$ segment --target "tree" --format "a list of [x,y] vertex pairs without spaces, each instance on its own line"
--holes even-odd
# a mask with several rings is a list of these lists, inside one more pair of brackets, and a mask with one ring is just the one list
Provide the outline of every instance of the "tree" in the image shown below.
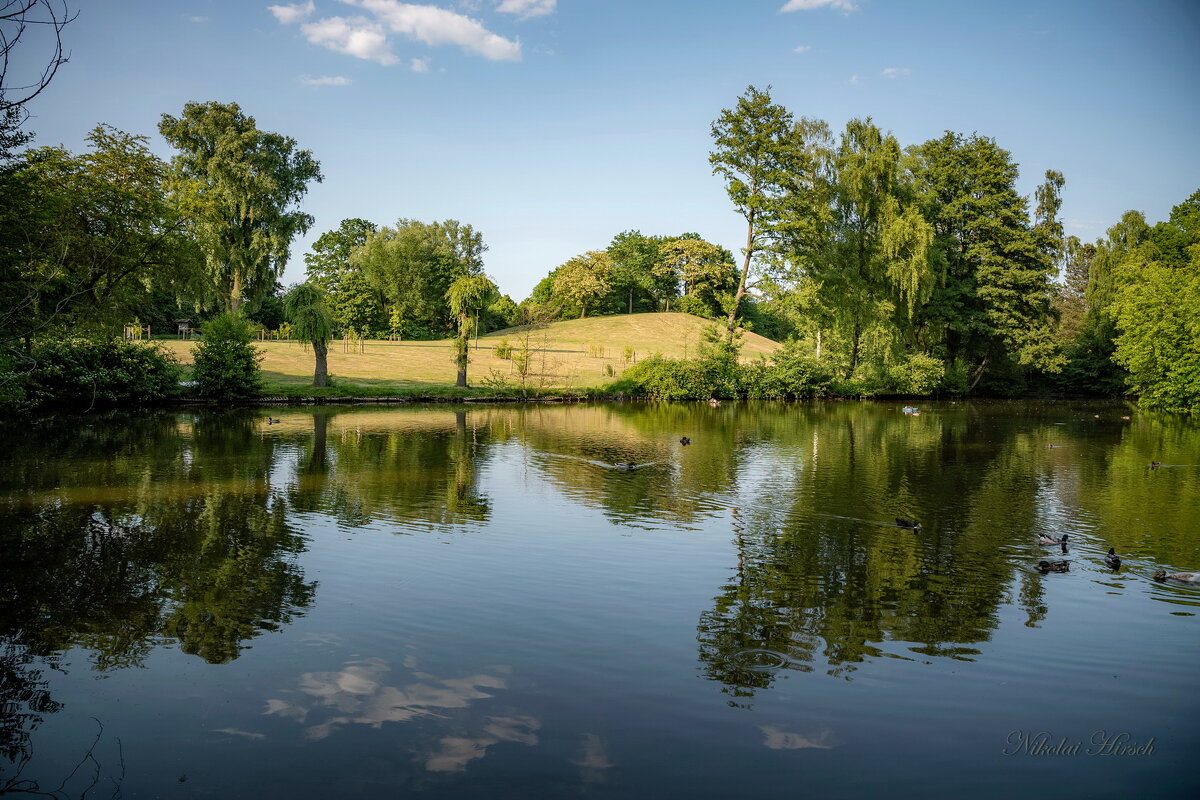
[[321,288],[311,283],[305,283],[297,286],[290,291],[285,300],[286,313],[293,326],[293,334],[298,341],[311,343],[315,359],[313,387],[324,387],[327,382],[327,365],[328,343],[333,336],[333,321],[329,311],[324,302],[325,296]]
[[628,313],[634,313],[635,296],[640,295],[648,298],[656,304],[661,301],[668,310],[670,301],[678,292],[678,280],[664,280],[655,272],[661,263],[661,245],[664,237],[646,236],[635,229],[617,234],[608,246],[607,251],[612,268],[611,282],[613,289],[625,303]]
[[351,263],[351,256],[355,249],[361,247],[378,227],[365,219],[343,219],[339,228],[322,234],[312,246],[311,252],[305,255],[306,269],[309,280],[324,290],[326,304],[332,316],[335,328],[343,331],[351,329],[361,334],[384,329],[388,322],[382,294],[370,281],[359,267]]
[[234,399],[253,396],[261,389],[261,361],[264,353],[252,345],[253,331],[247,320],[239,314],[225,312],[210,319],[202,326],[203,337],[193,352],[193,377],[198,395],[218,399]]
[[553,283],[553,291],[555,296],[564,302],[580,308],[580,318],[585,318],[588,305],[595,303],[610,293],[612,286],[612,263],[606,251],[591,251],[570,259],[556,270]]
[[1027,200],[1016,192],[1017,164],[994,140],[976,135],[969,138],[950,132],[913,149],[914,173],[926,215],[935,232],[935,258],[940,274],[928,307],[927,323],[943,332],[946,358],[951,364],[961,360],[970,373],[967,388],[973,388],[991,362],[998,360],[1055,371],[1062,365],[1050,326],[1051,279],[1055,268],[1043,226],[1040,233],[1030,224]]
[[803,151],[797,147],[793,117],[783,106],[772,103],[769,92],[749,86],[734,109],[725,109],[710,127],[716,149],[709,154],[713,172],[725,178],[727,192],[736,209],[747,222],[746,246],[743,250],[743,262],[727,319],[728,337],[733,337],[740,303],[757,282],[750,278],[760,254],[777,242],[786,231],[792,197],[789,187],[807,176],[809,164],[798,158]]
[[661,260],[656,270],[682,285],[682,296],[697,301],[683,310],[700,311],[706,316],[719,314],[723,311],[722,302],[727,296],[731,297],[737,280],[736,266],[732,262],[732,255],[725,249],[699,238],[688,238],[669,239],[660,246]]
[[456,324],[447,302],[447,290],[459,277],[481,275],[483,267],[482,256],[487,249],[481,234],[468,225],[452,220],[430,223],[401,219],[394,228],[385,227],[370,235],[362,246],[352,251],[351,264],[359,267],[370,282],[381,291],[393,307],[393,312],[406,322],[422,327],[427,335],[452,330]]
[[309,182],[322,180],[319,164],[308,150],[299,150],[293,138],[257,129],[255,119],[244,114],[237,103],[186,103],[180,118],[163,114],[158,131],[180,153],[172,159],[174,197],[192,219],[192,231],[204,255],[214,290],[227,301],[227,308],[235,313],[246,299],[256,299],[271,288],[287,263],[291,239],[310,228],[313,218],[295,208],[307,192]]
[[454,358],[457,368],[456,386],[465,388],[467,384],[468,343],[472,328],[473,317],[477,318],[480,310],[489,305],[497,299],[499,294],[497,287],[490,279],[482,275],[470,275],[461,277],[454,282],[447,291],[447,302],[458,323],[454,344]]
[[[0,0],[0,167],[9,159],[13,149],[28,142],[31,136],[19,129],[29,116],[25,105],[46,89],[62,65],[68,62],[70,55],[63,50],[62,31],[78,15],[71,13],[65,0]],[[19,59],[14,55],[23,38],[31,30],[30,26],[40,34],[40,41],[50,40],[50,54],[39,62],[26,56]],[[24,76],[18,76],[10,71],[13,66],[34,64],[41,63],[41,67]]]
[[149,150],[146,139],[100,124],[87,137],[92,150],[78,156],[59,146],[27,151],[19,169],[0,177],[5,201],[0,206],[0,344],[34,336],[44,330],[115,325],[148,311],[152,292],[187,296],[193,288],[198,266],[197,252],[186,234],[186,221],[166,197],[166,165]]

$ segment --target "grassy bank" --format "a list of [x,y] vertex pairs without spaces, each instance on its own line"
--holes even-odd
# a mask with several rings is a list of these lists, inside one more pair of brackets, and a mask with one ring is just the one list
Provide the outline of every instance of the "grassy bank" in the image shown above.
[[[541,393],[566,391],[572,394],[608,383],[633,364],[657,353],[669,357],[695,357],[707,320],[681,313],[651,313],[555,322],[542,329],[527,331],[512,329],[484,335],[470,349],[469,390],[456,389],[450,340],[402,342],[367,340],[360,349],[336,341],[330,344],[329,369],[334,385],[320,389],[312,388],[313,356],[310,349],[296,342],[268,341],[256,343],[265,353],[262,365],[267,394],[274,397],[459,399],[493,397],[518,399],[531,391]],[[752,333],[744,334],[743,357],[747,359],[776,351],[778,343]],[[503,342],[517,352],[527,347],[530,367],[523,380],[514,360],[498,357],[494,349]],[[170,340],[159,343],[189,365],[194,342]]]

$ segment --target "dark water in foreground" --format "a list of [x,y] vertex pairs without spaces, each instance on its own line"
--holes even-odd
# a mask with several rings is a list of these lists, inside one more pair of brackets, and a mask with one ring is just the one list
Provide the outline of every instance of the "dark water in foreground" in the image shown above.
[[[313,410],[238,411],[63,420],[0,428],[0,784],[93,796],[233,798],[548,798],[967,797],[1197,797],[1194,762],[1200,750],[1200,585],[1155,584],[1153,570],[1200,570],[1200,424],[1106,405],[926,404],[920,417],[904,417],[895,403],[815,405],[498,407]],[[1070,535],[1069,553],[1036,544],[1040,532]],[[1040,575],[1039,560],[1069,560],[1069,573]],[[1115,575],[1101,560],[1111,545],[1125,561]],[[891,524],[896,516],[922,520],[917,533]],[[630,461],[644,465],[630,473],[609,466]]]

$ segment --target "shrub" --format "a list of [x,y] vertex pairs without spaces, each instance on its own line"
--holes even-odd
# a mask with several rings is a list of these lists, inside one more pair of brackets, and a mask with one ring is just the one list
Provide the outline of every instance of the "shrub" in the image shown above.
[[40,344],[33,351],[33,368],[25,375],[24,388],[27,399],[35,405],[59,405],[89,408],[99,405],[155,403],[174,396],[178,391],[181,369],[175,357],[154,345],[111,339],[67,339]]
[[199,396],[221,399],[230,399],[252,396],[259,392],[261,385],[260,363],[264,354],[251,344],[254,334],[251,325],[240,315],[225,313],[212,318],[203,326],[203,339],[194,352],[193,376]]
[[890,367],[888,374],[893,390],[902,394],[923,395],[931,393],[941,385],[946,373],[945,366],[941,360],[922,353],[908,354],[904,361]]
[[826,365],[801,349],[800,344],[790,343],[776,353],[771,362],[764,359],[743,367],[743,383],[747,396],[757,399],[797,399],[818,397],[828,394],[832,375]]
[[494,355],[498,358],[508,360],[512,355],[513,349],[507,338],[503,338],[493,349]]

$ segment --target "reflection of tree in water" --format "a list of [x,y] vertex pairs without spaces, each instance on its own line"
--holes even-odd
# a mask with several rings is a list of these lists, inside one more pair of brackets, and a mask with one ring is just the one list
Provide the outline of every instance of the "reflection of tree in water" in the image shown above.
[[30,736],[42,721],[44,715],[57,712],[63,706],[51,697],[40,665],[55,667],[57,658],[38,659],[27,648],[8,636],[0,637],[0,710],[0,758],[19,763],[30,754]]
[[[910,658],[883,643],[906,642],[909,653],[967,659],[979,653],[972,645],[989,639],[1014,573],[1003,546],[1024,541],[1037,513],[1038,480],[1021,465],[1039,445],[1027,435],[1016,431],[1001,441],[987,441],[997,434],[961,416],[925,423],[854,406],[826,410],[826,419],[778,443],[792,448],[800,466],[759,481],[733,517],[738,570],[699,621],[700,658],[706,674],[734,696],[747,697],[771,685],[781,670],[812,670],[823,660],[828,675],[849,678],[861,661],[886,655]],[[924,520],[926,528],[916,534],[887,524],[899,513]],[[760,458],[781,460],[766,447]]]
[[413,417],[423,423],[418,427],[371,427],[372,414],[314,414],[314,433],[301,458],[296,482],[288,495],[297,510],[326,511],[335,515],[343,525],[358,526],[384,516],[400,521],[445,526],[487,521],[492,505],[479,488],[479,467],[487,433],[471,423],[469,411],[419,413]]
[[[187,416],[143,415],[110,425],[80,422],[82,432],[64,424],[25,435],[11,430],[0,486],[0,516],[7,522],[0,534],[0,587],[0,639],[4,647],[2,704],[25,704],[31,712],[16,723],[26,736],[41,714],[56,710],[38,670],[68,647],[89,649],[96,670],[138,666],[165,637],[177,638],[183,651],[219,664],[236,658],[248,639],[286,623],[312,602],[316,584],[305,581],[294,557],[303,550],[303,540],[286,522],[284,502],[270,489],[269,476],[274,456],[271,440],[255,435],[252,415],[214,415],[193,426]],[[5,740],[19,741],[6,720]]]

